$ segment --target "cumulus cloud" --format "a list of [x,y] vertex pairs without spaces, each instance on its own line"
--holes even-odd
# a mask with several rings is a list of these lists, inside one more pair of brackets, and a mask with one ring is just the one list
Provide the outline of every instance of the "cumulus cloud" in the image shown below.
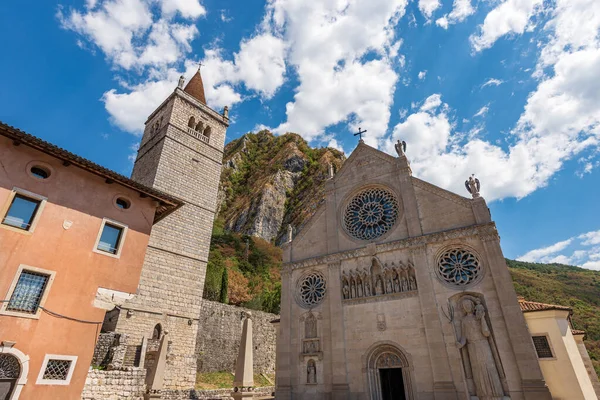
[[441,6],[439,0],[419,0],[418,6],[421,12],[427,19],[431,18],[432,14]]
[[[554,244],[543,248],[532,250],[523,255],[518,257],[517,260],[529,262],[554,263],[558,263],[570,265],[577,265],[581,267],[589,269],[600,270],[600,239],[600,230],[585,233]],[[572,247],[579,247],[579,249],[569,251],[565,253],[565,250]]]
[[474,50],[478,52],[491,47],[497,39],[508,34],[522,34],[528,25],[532,16],[542,10],[543,0],[505,0],[495,8],[487,14],[482,25],[480,25],[477,34],[473,34],[470,38],[471,44]]
[[[290,43],[289,54],[289,63],[294,66],[300,82],[293,100],[286,105],[286,121],[274,129],[278,133],[292,131],[300,133],[308,140],[318,138],[327,126],[345,121],[351,130],[357,129],[359,125],[370,127],[364,141],[374,146],[386,132],[395,87],[398,77],[393,68],[393,59],[398,51],[394,28],[398,19],[404,14],[407,0],[360,0],[347,3],[331,2],[307,2],[303,0],[274,0],[270,6],[274,26],[280,30],[286,42]],[[374,58],[365,61],[361,58],[367,54],[374,54]]]
[[427,70],[423,70],[418,73],[418,79],[421,80],[425,79],[427,72]]
[[87,3],[86,9],[82,11],[71,9],[66,12],[60,7],[57,16],[63,28],[77,33],[102,50],[109,60],[117,66],[126,69],[150,67],[164,67],[180,58],[191,50],[190,42],[199,34],[194,24],[188,22],[174,23],[173,18],[177,13],[189,20],[194,20],[206,12],[197,0],[166,0],[161,3],[161,15],[153,15],[151,0],[101,0]]
[[453,8],[451,12],[436,20],[436,24],[444,29],[447,29],[449,25],[458,23],[463,22],[466,18],[475,13],[475,10],[471,3],[471,0],[454,0],[453,4]]
[[549,246],[543,248],[532,250],[525,254],[517,258],[518,261],[533,262],[539,262],[543,258],[550,255],[553,255],[565,249],[572,243],[573,239],[566,239],[568,240],[561,241]]

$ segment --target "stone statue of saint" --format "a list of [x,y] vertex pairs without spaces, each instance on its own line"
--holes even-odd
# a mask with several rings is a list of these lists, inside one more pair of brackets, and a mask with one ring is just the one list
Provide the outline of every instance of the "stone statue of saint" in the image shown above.
[[372,294],[369,280],[368,279],[364,281],[364,291],[365,297],[367,296],[371,296]]
[[309,311],[309,313],[305,320],[305,338],[307,339],[312,338],[316,338],[317,336],[317,321],[313,313]]
[[490,344],[489,338],[491,334],[485,318],[485,307],[478,301],[477,307],[471,299],[464,299],[459,303],[465,314],[461,321],[461,336],[458,340],[457,346],[460,348],[466,347],[470,363],[477,396],[480,400],[503,400],[504,392],[500,377]]
[[349,286],[348,277],[345,271],[342,274],[342,290],[343,298],[345,299],[349,299],[350,297],[350,290]]
[[287,229],[287,242],[291,242],[293,239],[293,228],[291,224],[288,224]]
[[182,75],[181,75],[178,82],[178,87],[182,89],[183,89],[185,81],[185,77]]
[[405,154],[406,148],[406,142],[404,141],[397,140],[396,144],[395,145],[395,149],[398,155],[398,156],[402,156]]
[[409,278],[409,287],[411,291],[417,290],[415,277],[411,276]]
[[309,360],[307,364],[307,383],[311,383],[313,384],[317,383],[316,380],[316,366],[314,361],[313,360]]
[[402,277],[402,291],[405,292],[409,290],[408,283],[408,281],[406,277]]
[[363,297],[363,283],[360,274],[360,272],[357,272],[356,276],[357,292],[357,297]]

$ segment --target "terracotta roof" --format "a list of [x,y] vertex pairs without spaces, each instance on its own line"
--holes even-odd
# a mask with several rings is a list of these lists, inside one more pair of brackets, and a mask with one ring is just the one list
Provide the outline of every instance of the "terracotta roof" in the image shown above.
[[12,140],[15,145],[25,145],[61,160],[65,166],[73,165],[106,179],[106,183],[116,183],[138,192],[141,197],[149,197],[159,202],[155,215],[154,222],[158,221],[185,203],[182,200],[134,181],[133,180],[68,151],[0,121],[0,135],[4,136]]
[[205,93],[202,78],[199,68],[196,73],[187,84],[184,89],[184,91],[191,95],[202,103],[206,105]]
[[580,330],[572,329],[571,331],[573,335],[582,335],[586,333],[584,330]]
[[522,312],[532,312],[539,311],[556,310],[560,310],[572,312],[572,308],[564,306],[528,301],[520,297],[518,300]]

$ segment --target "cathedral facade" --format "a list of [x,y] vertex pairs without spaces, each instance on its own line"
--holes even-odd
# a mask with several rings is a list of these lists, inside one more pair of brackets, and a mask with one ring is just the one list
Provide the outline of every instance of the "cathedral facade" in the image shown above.
[[472,178],[465,183],[473,198],[465,198],[413,177],[401,142],[396,146],[399,157],[392,157],[361,142],[342,168],[326,185],[324,202],[295,238],[284,245],[281,318],[277,341],[277,399],[332,399],[389,400],[450,399],[493,400],[550,399],[551,395],[544,381],[534,346],[518,301],[500,245],[500,239],[485,201],[479,194],[479,182]]

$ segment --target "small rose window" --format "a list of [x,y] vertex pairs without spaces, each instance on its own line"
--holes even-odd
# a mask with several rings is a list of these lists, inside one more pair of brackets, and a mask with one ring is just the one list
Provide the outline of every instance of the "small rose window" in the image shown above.
[[324,278],[319,272],[311,272],[303,277],[298,284],[298,301],[300,305],[306,308],[310,308],[322,302],[326,292],[326,283]]
[[465,249],[455,248],[447,251],[440,256],[437,269],[438,276],[445,282],[454,286],[465,286],[477,280],[481,275],[481,265],[476,255]]

